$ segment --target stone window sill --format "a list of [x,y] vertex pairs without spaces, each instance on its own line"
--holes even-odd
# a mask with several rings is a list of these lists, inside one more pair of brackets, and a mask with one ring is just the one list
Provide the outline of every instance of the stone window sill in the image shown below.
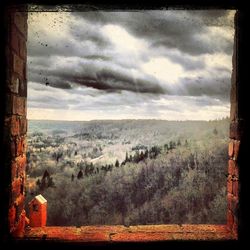
[[27,228],[25,235],[22,239],[27,240],[37,240],[60,241],[64,242],[68,241],[88,243],[89,242],[101,242],[105,243],[118,242],[151,242],[158,241],[181,240],[236,240],[237,236],[232,234],[232,232],[228,229],[226,225],[193,225],[185,224],[183,225],[147,225],[131,226],[127,227],[118,225],[116,226],[93,226],[71,227],[55,227],[55,226]]

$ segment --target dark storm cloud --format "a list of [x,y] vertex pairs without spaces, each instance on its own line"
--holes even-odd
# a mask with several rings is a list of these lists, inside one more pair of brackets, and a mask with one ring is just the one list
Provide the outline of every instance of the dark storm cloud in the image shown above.
[[[95,49],[97,54],[99,53],[99,47],[96,47],[94,42],[92,40],[91,42],[87,44],[87,40],[85,40],[85,44],[81,45],[80,46],[79,41],[75,41],[74,39],[70,40],[70,39],[58,39],[47,36],[44,36],[39,42],[38,40],[33,38],[29,40],[28,45],[28,55],[31,56],[41,57],[60,56],[70,57],[75,56],[83,56],[88,55],[88,51],[91,50]],[[70,38],[72,37],[67,37]]]
[[[49,34],[45,30],[36,31],[32,31],[32,34],[29,34],[30,38],[28,41],[28,56],[35,56],[46,57],[55,55],[64,56],[82,56],[89,55],[89,51],[95,50],[97,54],[101,54],[102,50],[105,48],[107,49],[111,44],[109,40],[100,32],[100,27],[98,27],[89,23],[83,27],[81,24],[76,22],[76,23],[70,25],[68,24],[68,28],[67,34],[61,37],[60,34],[60,28],[64,34],[65,30],[59,26],[56,27],[59,32],[59,37],[53,34]],[[48,28],[48,30],[53,27],[52,23]],[[28,21],[32,23],[32,19]]]
[[[107,92],[115,92],[125,90],[133,92],[147,93],[160,94],[166,93],[166,89],[163,89],[155,78],[149,76],[142,78],[133,78],[132,74],[128,72],[116,69],[112,69],[112,65],[109,67],[104,68],[100,68],[92,62],[92,64],[90,63],[83,64],[79,63],[70,65],[67,65],[67,68],[57,66],[59,67],[56,69],[50,69],[49,61],[46,69],[42,69],[38,67],[31,67],[28,73],[29,80],[34,82],[38,82],[46,84],[47,81],[51,87],[55,87],[64,89],[68,89],[72,88],[72,84],[79,84],[77,85],[93,88],[100,90],[103,90]],[[40,61],[44,64],[45,60]]]
[[36,82],[46,85],[50,85],[52,87],[63,89],[71,89],[72,87],[70,82],[66,80],[61,78],[62,77],[56,76],[52,73],[54,72],[49,72],[49,70],[44,70],[34,69],[30,69],[28,73],[28,77],[29,81]]
[[72,42],[67,41],[63,41],[59,43],[59,41],[54,41],[44,38],[42,39],[45,42],[43,43],[39,43],[35,41],[31,42],[28,45],[28,53],[30,56],[34,56],[47,57],[55,55],[66,56],[70,56],[79,54],[79,52],[76,47]]
[[234,24],[234,21],[228,18],[229,11],[227,10],[189,10],[188,12],[190,16],[195,17],[196,22],[202,24],[202,25],[213,26],[221,26],[225,27],[225,26],[233,28]]
[[[201,34],[206,34],[208,31],[208,27],[232,26],[232,22],[227,19],[228,11],[218,10],[212,11],[168,11],[163,14],[158,11],[132,12],[97,12],[99,11],[91,12],[73,13],[73,15],[77,16],[89,21],[100,25],[109,24],[116,24],[120,25],[137,37],[142,38],[150,42],[151,46],[155,48],[161,46],[169,48],[176,48],[181,51],[193,55],[198,55],[206,53],[224,52],[230,54],[232,47],[232,41],[226,38],[219,38],[215,36],[212,41],[204,41],[200,37]],[[212,47],[210,44],[212,42]]]
[[228,102],[229,100],[229,96],[231,85],[231,81],[230,77],[224,77],[226,76],[218,77],[214,77],[210,77],[202,78],[204,77],[193,78],[188,78],[188,77],[180,79],[180,83],[182,87],[179,93],[180,94],[192,96],[200,96],[205,95],[213,97],[216,97],[220,99]]
[[74,77],[74,81],[81,85],[94,88],[101,90],[105,90],[108,92],[115,92],[123,90],[134,92],[160,94],[162,94],[166,92],[159,84],[153,83],[148,80],[144,79],[133,79],[125,75],[115,72],[108,70],[102,70],[102,71],[98,73],[97,78],[92,78],[78,77],[80,78]]
[[[120,109],[124,109],[128,104],[131,106],[142,107],[146,110],[152,108],[152,104],[153,100],[157,99],[155,95],[142,93],[135,93],[128,91],[122,91],[122,95],[118,92],[112,92],[106,93],[100,90],[82,87],[81,90],[72,88],[72,89],[66,91],[58,88],[54,89],[49,86],[42,85],[38,83],[34,82],[29,82],[29,95],[28,108],[62,109],[83,110],[93,111],[101,109],[105,109],[105,113],[109,110]],[[151,102],[147,103],[149,99]],[[93,90],[95,93],[94,95]],[[96,97],[98,98],[91,98]]]

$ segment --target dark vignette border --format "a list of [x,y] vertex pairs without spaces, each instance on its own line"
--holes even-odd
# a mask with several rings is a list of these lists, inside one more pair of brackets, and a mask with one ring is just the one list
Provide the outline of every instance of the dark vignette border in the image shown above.
[[42,7],[44,4],[49,10],[53,7],[55,11],[62,10],[66,11],[83,10],[129,10],[158,9],[238,9],[238,20],[237,27],[238,31],[237,38],[237,53],[236,58],[237,62],[236,67],[237,74],[239,118],[243,120],[241,147],[239,158],[241,187],[240,192],[239,229],[239,241],[205,242],[186,241],[168,242],[142,243],[120,243],[104,245],[95,243],[90,246],[93,248],[103,247],[112,248],[126,248],[135,247],[143,249],[146,247],[152,248],[159,247],[182,248],[190,247],[200,249],[200,248],[207,249],[211,247],[239,247],[239,244],[248,242],[248,231],[250,223],[249,216],[250,212],[250,208],[248,204],[248,173],[249,169],[247,156],[249,141],[249,122],[248,109],[250,109],[248,102],[248,70],[249,72],[248,64],[250,56],[249,54],[248,15],[250,18],[250,12],[245,4],[236,0],[219,1],[211,0],[206,1],[196,0],[175,0],[146,2],[144,1],[124,1],[122,4],[117,1],[86,1],[74,0],[70,1],[60,0],[53,1],[45,0],[38,1],[38,0],[31,1],[27,0],[9,0],[11,1],[4,0],[1,7],[1,22],[2,27],[1,32],[0,46],[1,50],[0,55],[1,61],[0,104],[0,244],[4,246],[22,247],[43,248],[48,246],[55,247],[59,247],[64,249],[83,246],[79,243],[43,242],[14,241],[9,239],[7,221],[8,213],[9,175],[1,163],[4,162],[5,152],[3,143],[3,130],[5,106],[5,84],[6,80],[5,71],[6,60],[5,55],[6,25],[6,20],[4,16],[6,8],[16,5],[22,8],[27,4],[37,4],[36,11],[45,11],[46,7]]

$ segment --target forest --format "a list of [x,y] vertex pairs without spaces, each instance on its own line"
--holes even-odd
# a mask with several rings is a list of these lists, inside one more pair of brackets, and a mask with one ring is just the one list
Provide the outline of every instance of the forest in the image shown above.
[[78,122],[29,120],[28,136],[26,196],[26,205],[36,194],[42,194],[48,202],[48,225],[60,226],[101,225],[110,225],[167,224],[171,223],[178,224],[188,223],[197,224],[222,224],[226,222],[226,209],[227,151],[229,124],[229,118],[207,121],[174,121],[152,120],[115,120]]

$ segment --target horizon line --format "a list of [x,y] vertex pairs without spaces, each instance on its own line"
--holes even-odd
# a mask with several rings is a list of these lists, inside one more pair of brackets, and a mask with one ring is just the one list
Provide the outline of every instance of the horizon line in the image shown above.
[[83,120],[67,120],[49,119],[29,119],[27,118],[28,121],[46,121],[71,122],[84,122],[101,121],[176,121],[181,122],[194,121],[198,122],[199,121],[207,121],[205,122],[213,121],[217,121],[229,119],[228,115],[227,117],[217,118],[218,119],[202,120],[194,120],[190,119],[184,120],[169,120],[163,119],[151,118],[145,119],[147,118],[132,119],[128,118],[120,119],[101,119]]

